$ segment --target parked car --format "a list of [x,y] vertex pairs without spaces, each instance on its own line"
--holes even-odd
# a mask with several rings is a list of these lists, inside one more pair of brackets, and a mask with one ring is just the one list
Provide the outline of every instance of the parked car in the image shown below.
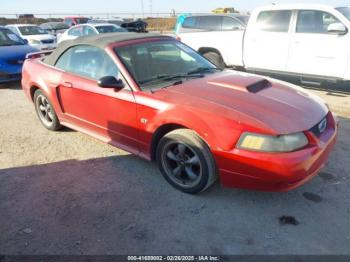
[[69,27],[66,23],[60,22],[47,22],[49,23],[44,23],[39,26],[44,30],[45,30],[49,33],[57,37],[58,34],[61,34],[65,32]]
[[48,32],[36,25],[28,24],[13,24],[11,25],[7,25],[6,27],[16,34],[20,36],[22,38],[28,41],[29,45],[41,50],[46,50],[53,49],[57,47],[56,37],[48,33]]
[[20,19],[35,19],[35,18],[34,14],[19,14],[18,17]]
[[350,21],[345,17],[346,13],[326,5],[303,4],[277,5],[258,8],[253,11],[246,29],[233,31],[229,33],[225,32],[210,31],[191,33],[180,32],[178,36],[182,41],[201,53],[217,65],[221,67],[232,66],[254,72],[265,74],[274,74],[291,76],[299,78],[303,83],[318,83],[324,81],[350,81],[350,51],[349,47],[350,41]]
[[186,33],[205,32],[225,32],[220,35],[226,37],[227,35],[227,40],[229,40],[229,32],[232,31],[243,30],[245,29],[249,19],[249,15],[233,14],[198,14],[194,15],[188,14],[183,14],[178,17],[178,19],[175,33],[178,34]]
[[248,22],[249,16],[238,14],[222,14],[218,15],[185,15],[179,16],[175,33],[180,40],[195,49],[212,62],[221,68],[225,68],[225,62],[222,57],[220,52],[231,54],[236,53],[235,49],[242,48],[242,44],[238,40],[234,40],[243,37],[244,31]]
[[147,22],[141,20],[137,20],[137,21],[128,22],[121,24],[121,28],[122,27],[129,31],[130,32],[145,33],[149,32],[147,30],[147,26],[148,26]]
[[198,193],[208,188],[220,177],[221,183],[226,186],[269,191],[285,191],[298,187],[313,178],[323,166],[335,144],[337,133],[337,122],[325,103],[319,98],[293,85],[276,80],[230,70],[222,71],[201,56],[191,48],[171,37],[152,34],[136,34],[129,33],[91,36],[62,43],[53,53],[42,60],[37,58],[37,53],[29,57],[24,64],[22,86],[27,97],[33,102],[40,121],[49,130],[59,130],[62,125],[88,134],[110,144],[150,160],[156,160],[164,177],[172,186],[186,193]]
[[95,24],[101,23],[105,24],[107,23],[112,24],[116,24],[114,25],[120,26],[126,22],[123,19],[119,18],[115,18],[113,19],[92,19],[88,21],[88,23]]
[[21,38],[8,29],[0,25],[0,83],[2,83],[19,80],[21,77],[22,66],[24,61],[27,54],[34,52],[38,50],[28,45],[25,40]]
[[70,27],[81,24],[86,24],[90,19],[86,17],[76,16],[72,16],[68,17],[65,17],[63,21],[65,23]]
[[113,24],[101,24],[97,23],[99,24],[90,24],[78,25],[70,28],[70,29],[66,31],[62,34],[58,36],[58,43],[69,40],[73,40],[79,37],[93,35],[108,33],[117,33],[128,32],[125,29]]
[[228,7],[224,8],[217,8],[213,10],[212,11],[212,12],[217,14],[230,13],[234,13],[238,12],[234,9],[236,8],[231,7]]

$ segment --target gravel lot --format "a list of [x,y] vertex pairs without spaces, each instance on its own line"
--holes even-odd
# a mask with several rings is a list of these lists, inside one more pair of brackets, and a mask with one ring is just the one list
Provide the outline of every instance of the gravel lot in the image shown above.
[[[312,91],[324,98],[340,118],[341,126],[338,144],[327,165],[319,176],[301,188],[288,193],[265,193],[221,188],[218,183],[206,193],[196,196],[183,194],[171,188],[161,176],[155,165],[69,129],[59,133],[50,132],[43,128],[37,119],[33,107],[25,98],[18,84],[0,86],[0,254],[216,254],[350,254],[350,95],[320,91]],[[282,216],[293,216],[297,225],[282,225],[278,219]]]

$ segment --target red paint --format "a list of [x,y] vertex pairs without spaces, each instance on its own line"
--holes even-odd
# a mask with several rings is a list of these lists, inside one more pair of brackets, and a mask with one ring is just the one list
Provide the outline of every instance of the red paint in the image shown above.
[[[113,48],[117,46],[153,41],[169,40],[169,38],[142,39],[113,44],[107,47],[106,51],[118,66],[130,88],[119,91],[98,87],[96,82],[66,73],[44,64],[39,59],[29,59],[24,63],[22,86],[27,96],[31,99],[31,91],[33,87],[40,88],[50,99],[62,124],[92,136],[145,158],[152,159],[151,144],[153,136],[158,129],[167,124],[176,124],[196,131],[209,146],[214,156],[220,175],[221,182],[224,186],[269,191],[286,191],[301,185],[314,177],[326,161],[335,143],[337,134],[337,125],[332,114],[324,104],[302,92],[277,82],[271,81],[272,86],[257,93],[247,92],[246,86],[264,78],[228,71],[208,75],[204,78],[187,81],[183,84],[152,92],[142,92],[114,53]],[[309,140],[309,145],[303,149],[290,153],[266,153],[246,151],[234,148],[241,134],[246,131],[271,135],[289,134],[304,131]],[[327,115],[329,124],[326,131],[319,137],[315,137],[309,130]],[[67,87],[67,83],[71,83],[73,87]],[[146,124],[142,119],[147,119]]]

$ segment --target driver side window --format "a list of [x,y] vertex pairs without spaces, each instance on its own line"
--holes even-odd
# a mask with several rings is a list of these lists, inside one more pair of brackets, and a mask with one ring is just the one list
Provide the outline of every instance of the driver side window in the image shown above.
[[299,10],[296,32],[299,33],[307,33],[324,34],[328,34],[328,27],[330,24],[337,23],[341,23],[337,18],[330,14],[325,12],[320,11],[308,10],[301,10],[300,12]]
[[101,78],[105,76],[113,76],[119,79],[119,71],[117,67],[113,61],[105,51],[99,48],[93,46],[83,45],[79,45],[81,46],[76,46],[69,49],[60,57],[56,63],[56,67],[65,71],[71,73],[75,74],[79,76],[95,80],[99,80]]

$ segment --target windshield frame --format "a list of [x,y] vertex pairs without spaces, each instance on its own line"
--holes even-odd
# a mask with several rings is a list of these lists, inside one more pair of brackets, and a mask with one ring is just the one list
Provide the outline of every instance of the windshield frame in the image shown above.
[[[25,41],[19,36],[11,31],[10,29],[4,28],[0,28],[0,32],[4,34],[8,43],[9,44],[2,44],[0,41],[0,47],[9,46],[19,46],[26,45]],[[19,42],[16,41],[10,38],[9,35],[14,35],[17,39],[18,37]]]
[[[196,78],[200,78],[205,77],[206,74],[217,72],[222,70],[217,67],[212,63],[202,56],[192,48],[176,40],[166,39],[158,39],[154,40],[141,42],[136,42],[132,44],[113,46],[112,50],[114,54],[119,60],[140,91],[147,92],[169,87],[173,85],[181,84],[185,81]],[[213,70],[204,70],[203,72],[197,73],[194,75],[190,75],[185,76],[185,74],[180,72],[175,72],[167,77],[164,77],[164,75],[160,75],[159,82],[149,83],[143,84],[139,82],[143,81],[138,80],[132,71],[126,63],[119,53],[120,49],[123,48],[133,46],[140,46],[144,45],[153,44],[155,43],[174,44],[178,47],[189,56],[191,55],[179,46],[182,46],[194,53],[201,59],[205,62],[208,68]],[[184,77],[176,78],[177,75],[182,75]],[[197,68],[202,68],[199,63]],[[153,75],[154,79],[156,79],[156,75]],[[188,73],[190,73],[191,69]]]

